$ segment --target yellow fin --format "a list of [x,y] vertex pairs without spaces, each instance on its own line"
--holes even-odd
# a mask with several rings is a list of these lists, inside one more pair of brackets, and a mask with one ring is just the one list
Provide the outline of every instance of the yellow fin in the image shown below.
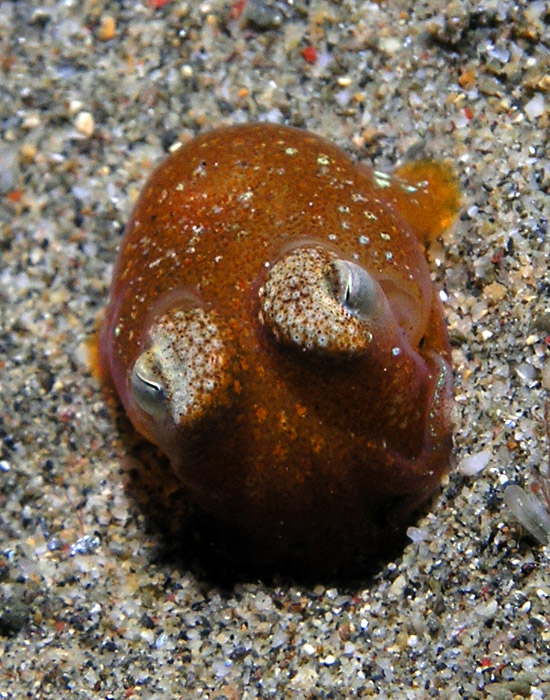
[[404,219],[411,227],[422,243],[427,244],[452,226],[461,207],[461,195],[457,179],[451,168],[442,162],[427,159],[406,163],[395,170],[393,182],[394,205]]

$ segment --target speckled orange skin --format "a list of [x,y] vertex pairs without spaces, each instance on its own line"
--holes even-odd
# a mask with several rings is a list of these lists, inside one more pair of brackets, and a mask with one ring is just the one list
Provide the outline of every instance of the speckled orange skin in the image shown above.
[[[419,239],[441,232],[456,215],[456,191],[446,186],[437,165],[427,164],[390,180],[351,160],[343,151],[316,135],[288,127],[258,124],[221,129],[198,137],[169,156],[150,177],[127,226],[113,278],[110,301],[101,331],[99,351],[103,372],[111,377],[134,427],[164,451],[198,505],[251,543],[247,556],[273,565],[329,573],[368,565],[400,536],[419,505],[435,490],[448,467],[451,448],[449,346],[439,299],[433,288]],[[392,355],[393,341],[375,335],[368,353],[350,357],[333,357],[282,344],[258,318],[258,291],[281,252],[304,241],[314,242],[366,268],[386,293],[399,328],[401,355]],[[147,331],[154,316],[191,295],[221,319],[233,354],[232,387],[226,404],[189,424],[157,426],[134,402],[128,385],[131,368],[148,343]]]

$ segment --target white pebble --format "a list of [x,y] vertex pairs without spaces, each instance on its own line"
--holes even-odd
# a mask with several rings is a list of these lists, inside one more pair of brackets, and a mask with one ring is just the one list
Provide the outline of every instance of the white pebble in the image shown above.
[[539,93],[533,97],[530,101],[525,104],[525,112],[528,118],[532,121],[543,115],[546,109],[545,102],[543,95]]
[[487,449],[468,456],[462,459],[458,466],[458,471],[465,476],[470,476],[475,475],[482,471],[487,465],[491,457],[491,450]]
[[400,39],[396,37],[381,37],[379,41],[379,48],[385,53],[391,56],[398,52],[402,47],[402,43]]
[[89,112],[85,111],[80,111],[77,115],[74,122],[74,125],[78,132],[87,137],[91,137],[93,134],[95,126],[93,115]]
[[425,541],[427,537],[428,533],[426,529],[411,526],[407,529],[406,534],[411,541],[415,543],[419,543]]

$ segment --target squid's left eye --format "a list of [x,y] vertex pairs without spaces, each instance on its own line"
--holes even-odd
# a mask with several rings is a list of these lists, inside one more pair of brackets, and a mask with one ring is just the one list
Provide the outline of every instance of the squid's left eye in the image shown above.
[[166,414],[167,408],[166,392],[159,374],[151,363],[152,358],[149,350],[138,357],[132,371],[130,381],[133,397],[137,404],[147,413],[155,417],[160,417]]
[[341,305],[353,315],[361,319],[371,315],[375,305],[377,289],[376,283],[368,272],[355,263],[343,260],[334,260],[332,264],[335,273],[334,297]]

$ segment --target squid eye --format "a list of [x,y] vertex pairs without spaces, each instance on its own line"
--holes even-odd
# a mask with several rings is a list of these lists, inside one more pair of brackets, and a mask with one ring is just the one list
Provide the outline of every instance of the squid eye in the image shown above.
[[336,260],[331,263],[335,272],[334,297],[350,313],[359,318],[364,318],[371,315],[375,305],[377,285],[369,273],[357,264],[343,260]]
[[154,366],[151,351],[147,351],[139,356],[133,368],[130,381],[133,398],[141,409],[150,415],[157,418],[166,415],[167,407],[166,391],[158,371]]

